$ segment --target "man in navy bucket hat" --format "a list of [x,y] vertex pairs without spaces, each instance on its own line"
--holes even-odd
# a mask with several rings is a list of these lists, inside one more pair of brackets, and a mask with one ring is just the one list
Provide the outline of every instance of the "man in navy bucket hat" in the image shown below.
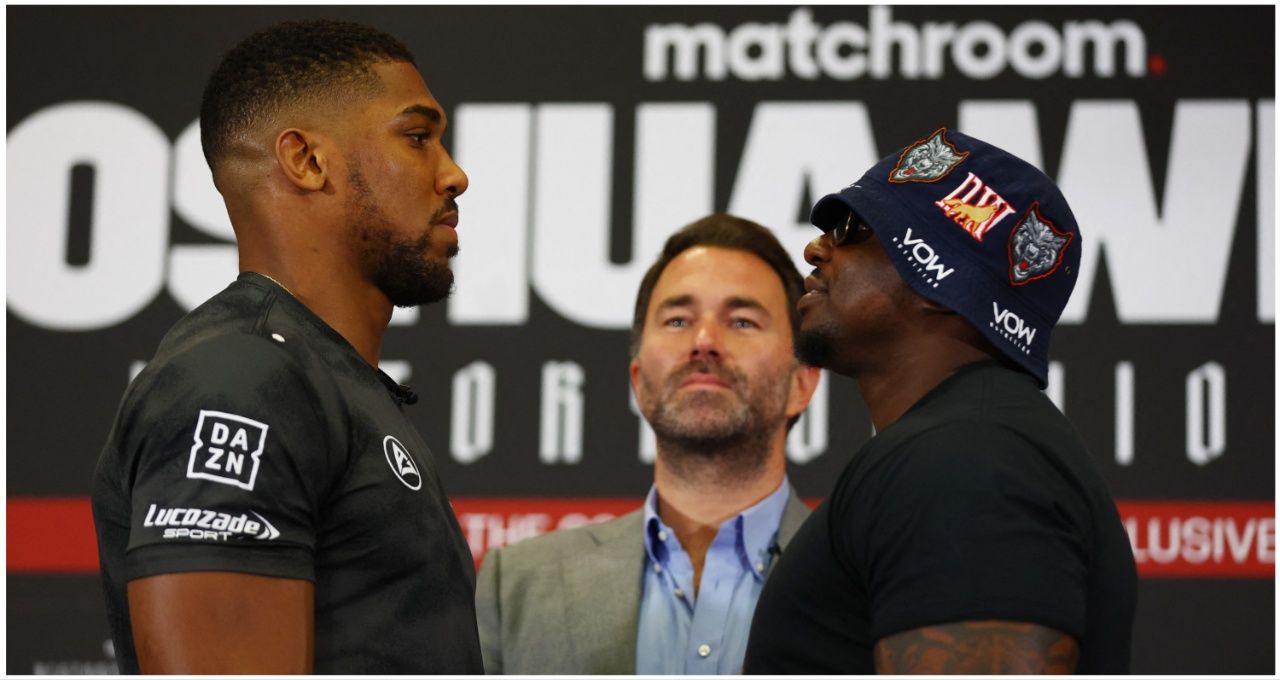
[[853,184],[816,202],[810,219],[823,233],[805,248],[805,260],[815,267],[798,306],[803,319],[796,349],[802,360],[855,378],[877,434],[848,462],[830,495],[798,531],[761,595],[751,629],[744,672],[769,674],[960,673],[1127,673],[1136,596],[1136,571],[1129,542],[1112,499],[1079,434],[1041,390],[1047,385],[1049,338],[1078,278],[1082,234],[1062,193],[1042,171],[998,147],[942,127],[883,159]]

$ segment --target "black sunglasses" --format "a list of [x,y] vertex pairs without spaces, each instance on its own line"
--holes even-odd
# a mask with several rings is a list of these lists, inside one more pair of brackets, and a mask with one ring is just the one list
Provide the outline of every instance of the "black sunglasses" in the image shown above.
[[863,241],[873,233],[868,225],[860,218],[850,211],[844,222],[839,224],[830,230],[831,239],[835,247],[854,244]]

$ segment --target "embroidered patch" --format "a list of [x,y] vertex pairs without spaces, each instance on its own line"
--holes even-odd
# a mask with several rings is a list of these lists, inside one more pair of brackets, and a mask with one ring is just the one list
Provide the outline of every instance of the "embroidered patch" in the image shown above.
[[383,441],[385,458],[397,478],[407,487],[415,491],[420,489],[422,485],[422,478],[415,461],[400,441],[393,436],[387,435]]
[[1006,217],[1017,210],[971,171],[965,180],[958,187],[945,197],[933,203],[949,218],[976,240],[982,243],[984,235]]
[[1039,213],[1039,202],[1033,204],[1021,221],[1011,232],[1009,241],[1010,283],[1016,286],[1047,277],[1055,272],[1061,264],[1067,247],[1073,239],[1074,233],[1057,231],[1056,226]]
[[940,128],[927,139],[918,141],[903,151],[896,166],[891,171],[887,180],[892,183],[902,183],[915,182],[926,183],[935,182],[943,178],[968,156],[969,152],[961,152],[953,145],[945,139],[946,128]]
[[196,427],[186,477],[194,479],[204,479],[249,490],[253,490],[269,427],[264,423],[235,414],[201,409]]

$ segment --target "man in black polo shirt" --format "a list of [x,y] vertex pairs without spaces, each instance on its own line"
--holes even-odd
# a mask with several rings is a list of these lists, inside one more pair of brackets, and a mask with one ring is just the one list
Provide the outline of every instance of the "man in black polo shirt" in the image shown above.
[[382,338],[394,307],[440,301],[453,285],[448,259],[457,252],[457,198],[468,180],[439,142],[447,121],[404,46],[389,35],[349,22],[314,21],[285,23],[250,36],[227,54],[206,87],[201,112],[202,146],[237,233],[242,274],[229,287],[179,321],[126,393],[96,470],[93,504],[109,616],[122,673],[330,673],[483,673],[475,623],[473,560],[437,476],[429,449],[402,410],[417,397],[377,369]]
[[1055,185],[1038,169],[987,143],[944,128],[885,158],[853,184],[815,204],[811,221],[825,232],[806,247],[805,258],[815,268],[801,302],[800,358],[856,378],[877,434],[847,465],[830,496],[801,527],[764,588],[753,621],[744,668],[750,673],[778,674],[1127,672],[1136,595],[1136,575],[1132,552],[1113,502],[1075,429],[1040,390],[1046,386],[1048,337],[1069,298],[1079,269],[1081,237],[1070,208]]

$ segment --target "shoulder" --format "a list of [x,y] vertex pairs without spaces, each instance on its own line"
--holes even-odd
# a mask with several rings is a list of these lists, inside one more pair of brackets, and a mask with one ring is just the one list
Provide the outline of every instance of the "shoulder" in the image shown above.
[[988,480],[1018,470],[1039,466],[1044,454],[1033,441],[1015,429],[998,422],[982,419],[946,422],[919,432],[895,445],[883,465],[882,476],[914,483],[926,482],[943,486],[967,486],[984,479]]
[[558,531],[521,541],[517,543],[488,551],[481,566],[481,572],[500,571],[505,574],[540,571],[566,560],[581,556],[584,551],[617,546],[619,550],[631,548],[640,543],[643,520],[643,510],[637,510],[612,520]]
[[890,449],[875,452],[878,460],[869,466],[865,474],[845,485],[836,493],[843,517],[866,517],[888,513],[909,517],[948,515],[962,510],[1002,512],[1014,507],[1043,509],[1064,503],[1074,509],[1082,507],[1081,489],[1069,472],[1062,467],[1051,452],[1026,433],[1000,422],[980,418],[941,423],[895,442]]
[[278,342],[251,332],[232,331],[206,335],[191,340],[173,351],[159,355],[144,368],[130,388],[131,402],[146,402],[164,408],[195,400],[214,399],[259,401],[277,408],[286,408],[291,404],[313,401],[315,397],[311,377],[296,356]]
[[[869,532],[906,531],[909,526],[949,527],[948,532],[989,531],[996,524],[1035,520],[1077,528],[1088,521],[1087,501],[1075,480],[1055,462],[1053,455],[1020,431],[996,422],[977,420],[941,424],[899,443],[847,500],[864,510],[851,512],[855,525]],[[982,527],[956,527],[957,522],[984,523]]]

